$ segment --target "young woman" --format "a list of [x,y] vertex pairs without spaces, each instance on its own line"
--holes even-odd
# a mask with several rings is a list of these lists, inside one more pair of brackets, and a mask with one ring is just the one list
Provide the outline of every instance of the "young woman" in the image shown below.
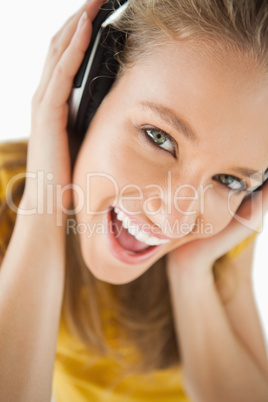
[[268,5],[266,1],[241,0],[131,0],[115,28],[126,33],[126,43],[119,55],[120,68],[116,81],[91,120],[72,172],[67,139],[68,103],[73,81],[90,41],[93,21],[103,2],[92,0],[70,18],[52,40],[40,84],[33,98],[31,134],[25,163],[26,144],[2,145],[1,192],[0,354],[0,388],[2,401],[49,401],[52,395],[55,401],[146,401],[263,402],[268,400],[268,367],[264,341],[252,291],[251,272],[255,236],[268,205],[268,185],[254,192],[263,183],[268,165]]

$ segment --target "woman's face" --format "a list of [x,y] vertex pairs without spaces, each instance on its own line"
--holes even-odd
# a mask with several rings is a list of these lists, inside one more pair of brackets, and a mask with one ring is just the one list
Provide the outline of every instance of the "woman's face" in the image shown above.
[[232,51],[175,41],[153,50],[150,55],[143,56],[131,69],[127,69],[101,104],[89,128],[76,163],[74,175],[74,197],[77,210],[77,226],[72,223],[67,227],[80,235],[82,253],[85,263],[96,277],[104,281],[116,284],[127,283],[138,277],[163,255],[187,242],[216,234],[228,225],[237,209],[249,191],[262,182],[262,173],[268,167],[268,112],[268,78],[248,56]]

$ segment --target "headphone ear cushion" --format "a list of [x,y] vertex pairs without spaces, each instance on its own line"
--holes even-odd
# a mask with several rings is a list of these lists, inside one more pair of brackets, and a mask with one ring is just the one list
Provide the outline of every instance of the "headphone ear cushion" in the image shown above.
[[98,71],[98,75],[89,83],[84,91],[80,107],[75,126],[73,128],[69,128],[68,136],[69,138],[69,146],[72,165],[73,167],[80,148],[90,123],[103,99],[108,92],[114,81],[115,80],[107,75],[107,68],[104,61]]
[[[122,49],[125,42],[125,34],[117,31],[109,27],[104,33],[104,38],[100,45],[102,49],[101,57],[91,69],[95,69],[93,78],[85,90],[86,94],[88,94],[88,100],[87,105],[84,111],[84,115],[80,117],[83,119],[82,132],[85,133],[95,113],[105,96],[106,96],[115,80],[119,67],[119,63],[115,57],[115,53],[118,54]],[[97,63],[97,68],[95,67]]]
[[80,106],[74,128],[69,130],[69,144],[72,162],[72,165],[74,163],[78,152],[91,121],[102,101],[109,91],[115,80],[117,72],[118,72],[119,64],[114,55],[121,50],[125,41],[125,34],[108,27],[103,32],[102,40],[101,41],[90,71],[90,78],[84,90],[81,100]]
[[[87,107],[84,113],[82,131],[84,133],[86,132],[95,113],[103,100],[108,93],[115,79],[116,71],[112,72],[110,68],[111,66],[107,58],[107,54],[105,54],[104,60],[101,64],[97,75],[90,83],[87,90],[89,95],[89,99]],[[118,69],[114,61],[114,69]]]

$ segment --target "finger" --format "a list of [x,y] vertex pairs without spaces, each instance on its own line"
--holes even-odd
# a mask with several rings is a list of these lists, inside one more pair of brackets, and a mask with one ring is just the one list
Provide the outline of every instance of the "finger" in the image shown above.
[[246,226],[248,230],[256,231],[260,231],[260,227],[262,226],[263,218],[265,214],[268,210],[268,183],[265,183],[263,187],[262,187],[257,191],[250,194],[242,203],[234,217],[234,220],[238,222],[241,226]]
[[89,17],[90,21],[93,21],[97,14],[101,6],[104,2],[104,0],[91,0],[82,6],[64,25],[60,30],[54,37],[54,48],[51,53],[58,53],[62,54],[69,44],[76,30],[80,18],[85,11]]
[[[59,38],[59,42],[63,41],[62,42],[64,46],[65,44],[64,49],[68,45],[76,29],[79,20],[82,14],[86,11],[90,21],[93,21],[98,13],[101,6],[106,1],[102,0],[91,0],[84,4],[74,15],[69,18],[60,30],[55,36]],[[65,36],[65,32],[67,32],[67,36]]]
[[89,39],[91,35],[92,25],[86,12],[84,12],[79,21],[74,35],[69,45],[58,62],[55,68],[51,79],[49,83],[43,99],[45,105],[50,109],[51,118],[53,121],[53,113],[57,111],[61,106],[65,106],[70,94],[72,87],[74,77],[83,59],[89,43]]
[[260,232],[262,227],[263,218],[268,206],[268,186],[266,185],[261,191],[254,193],[242,203],[236,214],[228,226],[224,230],[213,237],[211,246],[214,251],[215,255],[219,254],[218,257],[226,253],[239,244],[251,236]]
[[72,38],[76,30],[78,22],[82,15],[84,11],[86,11],[89,19],[93,21],[97,14],[101,5],[105,2],[102,0],[92,0],[81,7],[78,12],[77,12],[67,20],[63,26],[56,34],[52,39],[45,61],[39,85],[35,95],[35,99],[40,102],[42,99],[46,90],[48,84],[52,76],[55,67],[59,61],[63,53],[69,45]]

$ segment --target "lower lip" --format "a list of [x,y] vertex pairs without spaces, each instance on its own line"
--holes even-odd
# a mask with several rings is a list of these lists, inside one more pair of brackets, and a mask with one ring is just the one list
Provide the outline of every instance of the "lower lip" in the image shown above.
[[151,246],[148,250],[138,253],[132,253],[121,246],[115,237],[112,230],[109,229],[112,228],[112,224],[111,209],[108,213],[107,225],[108,225],[107,231],[108,243],[111,254],[116,258],[122,262],[132,265],[136,265],[145,262],[158,252],[159,249],[163,247],[163,245],[157,246]]

